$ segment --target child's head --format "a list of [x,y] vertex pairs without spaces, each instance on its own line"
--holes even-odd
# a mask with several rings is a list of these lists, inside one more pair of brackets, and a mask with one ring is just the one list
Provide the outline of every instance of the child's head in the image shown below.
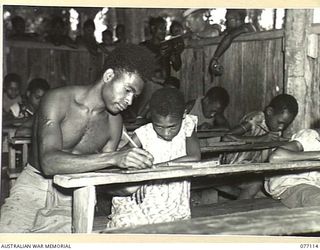
[[162,88],[153,93],[150,102],[150,108],[152,124],[154,129],[158,136],[167,141],[170,141],[179,133],[184,115],[185,111],[185,102],[183,94],[178,90],[174,88]]
[[159,16],[160,17],[151,17],[149,21],[149,26],[151,34],[153,38],[154,39],[158,39],[156,40],[162,41],[165,39],[166,33],[166,20],[163,18]]
[[173,20],[170,26],[169,30],[171,35],[173,36],[182,35],[184,32],[183,25],[179,22],[175,20]]
[[125,40],[125,34],[126,36],[125,31],[125,25],[121,24],[118,24],[116,27],[115,33],[116,31],[116,37],[120,40]]
[[113,42],[113,35],[112,31],[107,29],[108,30],[104,30],[102,33],[102,39],[103,43],[107,45],[111,45]]
[[10,73],[5,76],[3,84],[5,92],[10,99],[14,99],[20,95],[21,83],[22,83],[21,78],[18,74],[12,73]]
[[226,20],[226,25],[227,29],[234,29],[239,27],[243,24],[244,24],[247,14],[246,9],[228,9],[225,16]]
[[65,35],[68,31],[67,26],[65,22],[61,17],[57,16],[54,16],[51,21],[51,25],[50,34],[54,36],[63,35]]
[[218,87],[213,87],[208,90],[203,99],[202,103],[203,113],[206,118],[210,118],[214,116],[217,113],[223,113],[226,107],[228,106],[229,102],[229,94],[224,88],[216,86]]
[[40,78],[36,78],[32,80],[31,80],[28,86],[27,91],[27,98],[28,104],[34,109],[32,110],[37,110],[39,106],[41,98],[45,93],[47,91],[51,88],[50,87],[48,83],[45,79]]
[[163,84],[165,88],[166,87],[180,89],[180,80],[178,78],[171,76],[170,76],[166,78]]
[[93,35],[95,30],[95,24],[93,20],[91,19],[89,19],[85,21],[83,25],[83,29],[84,35]]
[[20,16],[15,16],[11,19],[12,27],[12,28],[16,35],[17,34],[21,34],[25,33],[25,25],[26,27],[25,20]]
[[267,125],[270,130],[270,131],[277,132],[283,131],[291,124],[298,112],[298,104],[296,100],[293,96],[286,94],[280,94],[271,100],[270,104],[266,107],[265,112],[266,125]]

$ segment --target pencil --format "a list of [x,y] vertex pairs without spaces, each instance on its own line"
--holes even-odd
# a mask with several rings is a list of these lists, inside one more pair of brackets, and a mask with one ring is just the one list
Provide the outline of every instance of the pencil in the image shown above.
[[138,148],[138,146],[137,145],[127,133],[124,129],[123,132],[123,133],[125,136],[134,147]]

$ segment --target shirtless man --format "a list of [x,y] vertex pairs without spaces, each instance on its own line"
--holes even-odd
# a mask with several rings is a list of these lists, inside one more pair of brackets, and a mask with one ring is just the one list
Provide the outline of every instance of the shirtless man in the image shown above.
[[151,78],[154,72],[154,59],[149,50],[137,45],[123,45],[118,47],[110,54],[106,63],[101,77],[93,85],[67,86],[51,90],[43,98],[34,120],[32,152],[27,166],[20,175],[10,192],[10,196],[1,209],[0,232],[71,232],[71,196],[63,190],[58,190],[52,183],[52,176],[59,174],[88,172],[114,166],[121,168],[146,168],[152,166],[153,158],[151,154],[139,148],[132,148],[125,151],[116,151],[122,134],[122,119],[120,113],[132,104],[133,99],[141,93],[145,80]]

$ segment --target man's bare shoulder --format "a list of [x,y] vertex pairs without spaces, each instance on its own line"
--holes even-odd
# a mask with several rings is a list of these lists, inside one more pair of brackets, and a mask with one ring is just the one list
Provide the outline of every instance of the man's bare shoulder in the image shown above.
[[66,86],[60,87],[53,89],[50,90],[45,94],[44,99],[43,97],[45,103],[48,102],[57,104],[64,105],[69,102],[73,99],[78,95],[79,95],[85,91],[85,86],[79,86],[75,85],[73,86]]

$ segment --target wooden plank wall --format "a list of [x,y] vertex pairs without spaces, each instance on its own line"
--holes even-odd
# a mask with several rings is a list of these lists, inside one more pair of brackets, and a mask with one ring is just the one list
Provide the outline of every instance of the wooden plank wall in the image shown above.
[[66,85],[77,85],[90,84],[96,79],[98,74],[101,69],[103,62],[103,55],[94,56],[87,52],[86,49],[82,48],[75,50],[63,46],[59,47],[55,47],[51,45],[42,43],[20,42],[16,41],[14,42],[7,43],[4,49],[6,57],[4,61],[6,71],[4,74],[11,72],[19,73],[23,80],[23,90],[25,90],[29,81],[36,77],[41,77],[47,79],[51,86],[53,88]]
[[[211,78],[208,72],[208,64],[216,48],[220,38],[195,41],[185,49],[182,55],[183,66],[178,74],[181,80],[181,89],[184,93],[187,101],[205,93],[211,86],[224,86],[230,94],[230,104],[226,110],[226,115],[232,125],[236,125],[241,117],[250,111],[263,109],[274,95],[284,92],[283,53],[283,31],[278,30],[247,35],[243,35],[236,39],[222,57],[221,62],[224,67],[224,74],[220,77]],[[29,80],[35,77],[42,77],[48,79],[52,87],[56,87],[71,84],[88,84],[95,80],[104,60],[102,55],[95,57],[91,55],[84,49],[75,50],[64,47],[54,47],[47,44],[27,44],[22,42],[6,43],[4,50],[5,54],[4,65],[4,74],[8,72],[15,72],[21,75],[26,85]],[[310,98],[314,109],[313,117],[320,117],[319,102],[320,63],[318,58],[310,59],[313,80],[311,85],[314,95]],[[319,127],[319,119],[312,122]],[[320,38],[318,47],[320,50]]]
[[282,37],[278,32],[275,37],[271,37],[266,39],[235,41],[225,53],[222,57],[220,61],[224,68],[224,75],[212,79],[208,71],[208,66],[211,58],[217,46],[217,42],[194,48],[187,48],[183,53],[183,65],[180,77],[182,84],[182,89],[185,93],[187,100],[193,99],[200,95],[204,94],[208,89],[214,86],[222,86],[229,92],[230,98],[230,103],[226,111],[226,115],[232,125],[236,125],[243,115],[251,111],[263,109],[275,95],[283,92],[283,62]]
[[318,57],[314,59],[308,59],[311,61],[312,67],[312,77],[311,86],[310,86],[312,90],[310,91],[314,94],[311,97],[312,113],[310,116],[311,118],[312,116],[311,127],[316,128],[320,128],[320,77],[320,36],[318,33]]

